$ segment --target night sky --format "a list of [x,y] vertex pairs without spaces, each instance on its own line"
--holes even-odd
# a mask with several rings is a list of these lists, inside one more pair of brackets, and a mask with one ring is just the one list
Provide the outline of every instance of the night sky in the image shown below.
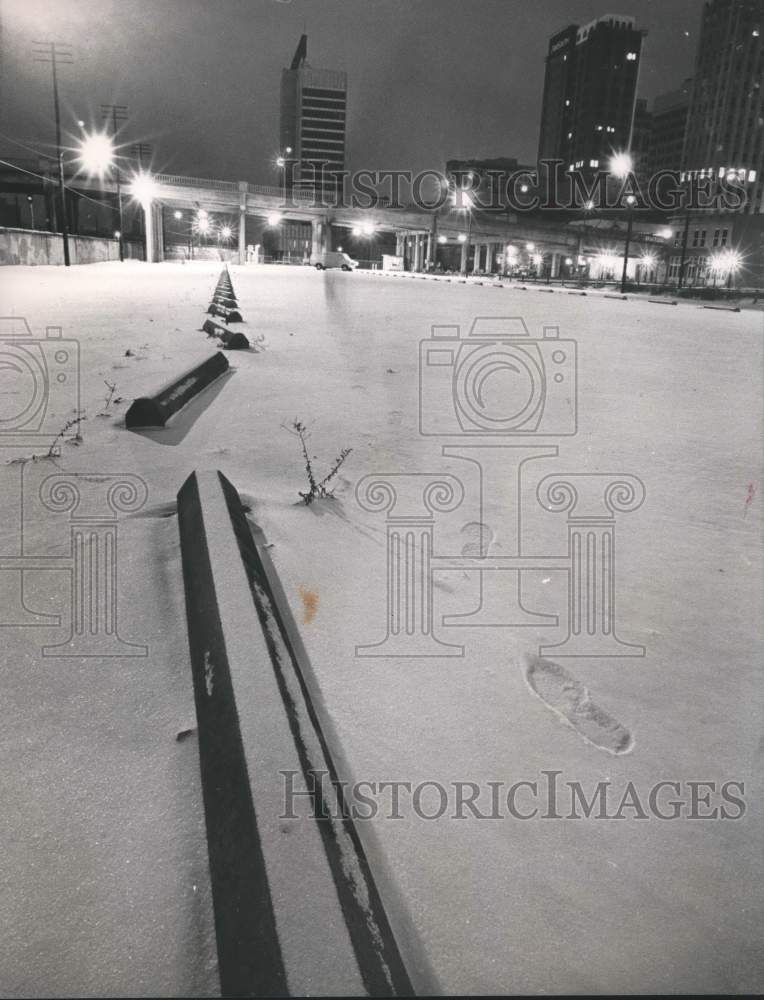
[[[629,14],[648,30],[638,94],[648,98],[676,86],[692,73],[702,0],[0,0],[2,27],[2,77],[0,83],[0,128],[4,134],[36,144],[53,139],[49,67],[31,61],[31,41],[52,38],[74,44],[75,65],[60,70],[64,129],[74,136],[78,118],[97,123],[100,103],[128,104],[131,119],[121,137],[124,142],[147,141],[155,146],[153,169],[277,184],[280,71],[290,60],[303,29],[308,33],[308,59],[315,67],[345,70],[349,75],[348,166],[353,169],[442,169],[447,158],[509,156],[531,163],[536,153],[547,37],[569,23],[583,23],[604,13]],[[2,154],[31,155],[0,137]]]

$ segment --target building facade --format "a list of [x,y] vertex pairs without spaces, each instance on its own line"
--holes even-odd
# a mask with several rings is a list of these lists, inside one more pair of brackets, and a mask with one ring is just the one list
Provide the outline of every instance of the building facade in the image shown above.
[[649,171],[653,174],[663,170],[680,171],[682,162],[682,156],[692,84],[692,78],[687,78],[679,88],[656,96],[653,103],[649,155]]
[[347,90],[347,75],[342,71],[312,68],[307,61],[307,35],[302,35],[290,67],[282,71],[281,88],[280,143],[280,157],[284,164],[285,187],[314,190],[335,190],[338,182],[337,174],[345,169]]
[[745,186],[747,197],[743,212],[760,215],[764,210],[764,109],[762,94],[764,75],[764,48],[761,41],[764,28],[764,0],[711,0],[704,5],[682,157],[683,175],[705,178],[734,177]]
[[620,15],[605,15],[582,26],[570,25],[550,38],[547,56],[540,131],[539,158],[563,160],[566,168],[588,173],[607,168],[608,158],[616,151],[628,150],[631,144],[636,94],[644,32],[636,28],[634,18]]

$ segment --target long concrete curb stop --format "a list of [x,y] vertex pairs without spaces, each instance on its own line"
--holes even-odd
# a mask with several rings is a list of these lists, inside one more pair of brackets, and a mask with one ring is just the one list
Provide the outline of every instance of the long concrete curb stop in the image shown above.
[[204,361],[192,367],[157,391],[154,395],[135,399],[126,413],[125,424],[128,429],[135,428],[164,427],[169,417],[176,413],[195,396],[229,369],[228,359],[218,351]]
[[246,350],[250,348],[250,343],[246,336],[242,333],[229,330],[224,326],[210,319],[206,319],[203,324],[201,330],[209,335],[219,338],[227,349],[235,349]]
[[[178,514],[191,662],[198,723],[200,762],[222,995],[226,996],[323,995],[413,996],[413,987],[356,828],[347,813],[337,772],[300,658],[305,653],[270,560],[256,542],[237,491],[220,472],[194,472],[178,493]],[[310,814],[303,794],[300,818],[286,814],[285,774],[298,776],[312,792],[314,814]],[[311,782],[311,775],[329,774],[326,783]]]

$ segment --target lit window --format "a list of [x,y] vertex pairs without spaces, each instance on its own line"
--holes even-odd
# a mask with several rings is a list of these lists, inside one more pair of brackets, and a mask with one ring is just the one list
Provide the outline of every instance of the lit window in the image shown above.
[[590,164],[589,162],[590,167],[597,168],[599,165],[599,160],[597,159],[590,159]]
[[571,132],[570,131],[567,135],[568,140],[569,139],[572,139],[573,133]]
[[759,37],[759,29],[755,28],[757,29],[753,29],[752,34],[753,37]]
[[748,181],[751,182],[755,182],[757,175],[757,171],[752,169],[748,171]]
[[637,53],[635,52],[628,52],[626,56],[627,61],[636,61],[637,57]]
[[597,125],[596,128],[597,131],[602,131],[603,127],[602,125]]
[[565,101],[565,105],[566,107],[570,106],[570,99],[566,99]]

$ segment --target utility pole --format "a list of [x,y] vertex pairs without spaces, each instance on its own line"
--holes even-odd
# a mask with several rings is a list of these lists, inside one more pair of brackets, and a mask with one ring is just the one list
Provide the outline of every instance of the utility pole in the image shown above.
[[115,158],[114,162],[118,210],[118,230],[119,260],[124,262],[124,238],[123,207],[121,189],[121,175],[116,148],[116,137],[118,129],[118,122],[124,122],[128,119],[127,106],[117,105],[103,105],[99,106],[104,121],[110,120],[112,128],[112,138],[115,149]]
[[146,143],[137,143],[129,146],[129,151],[130,155],[138,160],[139,169],[142,173],[144,169],[144,158],[148,158],[149,162],[153,154],[153,145]]
[[686,211],[683,231],[678,280],[678,290],[683,289],[684,279],[684,275],[688,245],[688,239],[690,219],[689,207]]
[[49,42],[34,42],[33,55],[34,61],[49,63],[52,67],[52,77],[56,135],[56,154],[58,173],[61,219],[61,229],[64,259],[65,266],[70,266],[68,219],[65,186],[63,156],[61,141],[61,128],[57,71],[58,65],[71,65],[73,61],[72,46],[68,44],[53,41]]

